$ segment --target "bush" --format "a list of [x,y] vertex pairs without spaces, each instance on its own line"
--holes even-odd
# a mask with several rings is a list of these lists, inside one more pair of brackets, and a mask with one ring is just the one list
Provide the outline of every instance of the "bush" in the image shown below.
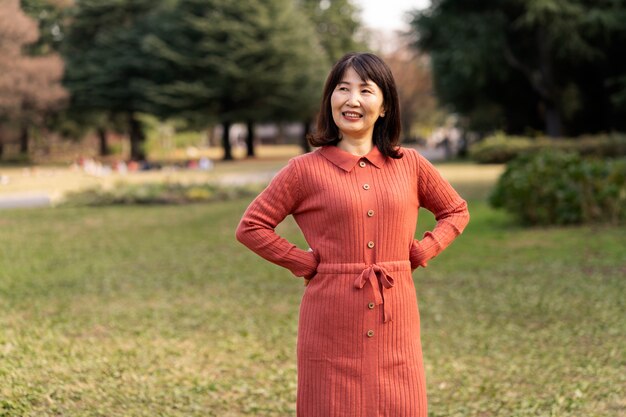
[[74,206],[134,205],[141,204],[185,204],[197,202],[204,202],[225,201],[243,197],[251,197],[257,194],[258,190],[253,187],[227,187],[210,183],[196,184],[157,183],[135,184],[126,184],[122,183],[110,190],[104,190],[100,188],[94,188],[69,194],[65,200],[65,205]]
[[510,162],[498,181],[489,199],[492,206],[510,211],[524,224],[537,225],[556,225],[599,222],[619,223],[626,221],[626,160],[598,160],[584,159],[576,153],[552,150],[522,155]]
[[620,134],[585,136],[577,138],[560,139],[542,138],[534,138],[515,136],[508,136],[502,133],[496,133],[471,146],[469,151],[471,158],[480,163],[507,163],[519,155],[534,153],[548,149],[574,152],[583,156],[593,156],[607,158],[613,158],[626,156],[626,135]]

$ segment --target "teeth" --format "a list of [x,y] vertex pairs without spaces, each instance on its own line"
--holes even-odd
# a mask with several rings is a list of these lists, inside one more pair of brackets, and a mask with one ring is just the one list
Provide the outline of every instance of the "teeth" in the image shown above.
[[361,117],[361,115],[357,113],[345,112],[344,114],[349,117]]

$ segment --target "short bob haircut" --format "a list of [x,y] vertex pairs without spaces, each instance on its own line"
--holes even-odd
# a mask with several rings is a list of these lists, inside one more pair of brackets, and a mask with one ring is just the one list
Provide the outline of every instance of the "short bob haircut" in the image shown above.
[[391,71],[381,58],[371,53],[356,53],[352,52],[345,55],[334,65],[327,78],[324,88],[320,111],[317,122],[317,131],[308,138],[312,146],[337,145],[341,139],[339,130],[333,119],[331,105],[331,97],[336,87],[343,77],[347,69],[352,67],[363,81],[372,81],[379,87],[383,95],[383,104],[385,111],[385,117],[380,117],[375,123],[373,133],[373,144],[378,147],[382,154],[396,159],[403,157],[398,148],[400,137],[401,127],[398,95],[394,79]]

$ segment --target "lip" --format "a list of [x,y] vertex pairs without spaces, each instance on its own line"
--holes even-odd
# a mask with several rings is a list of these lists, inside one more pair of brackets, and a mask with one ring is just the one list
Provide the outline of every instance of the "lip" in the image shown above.
[[357,112],[351,111],[344,111],[343,113],[342,111],[342,116],[348,120],[357,121],[355,120],[360,120],[363,116],[363,115]]

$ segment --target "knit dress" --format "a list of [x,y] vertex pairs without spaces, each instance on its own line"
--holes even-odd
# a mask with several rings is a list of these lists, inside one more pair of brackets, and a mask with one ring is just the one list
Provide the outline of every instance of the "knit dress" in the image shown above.
[[[469,220],[467,204],[429,162],[413,149],[402,148],[402,159],[385,158],[375,145],[366,156],[360,157],[330,145],[291,159],[247,209],[237,229],[237,239],[266,260],[289,269],[294,275],[312,279],[305,288],[300,307],[297,347],[298,369],[297,417],[427,417],[426,387],[420,338],[420,321],[412,271],[437,255],[461,233]],[[293,215],[312,251],[302,250],[275,233],[275,227],[289,214]],[[414,239],[419,207],[423,207],[434,213],[438,224],[420,240]]]

